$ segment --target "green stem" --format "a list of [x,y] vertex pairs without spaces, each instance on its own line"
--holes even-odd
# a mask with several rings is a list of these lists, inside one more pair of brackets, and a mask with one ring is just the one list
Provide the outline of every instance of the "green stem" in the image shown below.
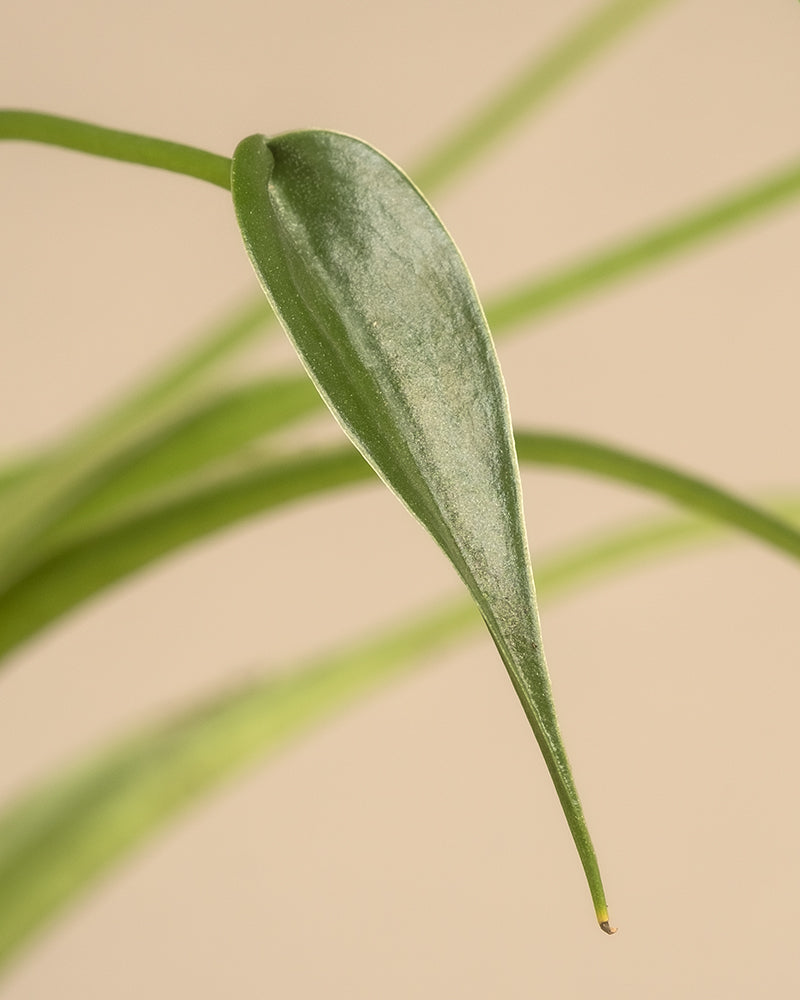
[[629,238],[543,277],[537,277],[491,299],[486,306],[486,315],[494,334],[575,300],[645,268],[659,263],[673,255],[736,227],[786,203],[800,194],[800,162],[795,162],[750,185],[685,214],[672,221]]
[[169,141],[99,126],[81,121],[38,112],[6,109],[0,111],[0,139],[33,141],[72,149],[102,157],[154,167],[201,179],[225,189],[230,190],[230,159],[201,149]]
[[641,17],[667,0],[611,0],[592,13],[555,44],[552,49],[528,65],[479,112],[473,115],[433,150],[412,173],[414,180],[426,194],[430,194],[488,150],[602,51]]

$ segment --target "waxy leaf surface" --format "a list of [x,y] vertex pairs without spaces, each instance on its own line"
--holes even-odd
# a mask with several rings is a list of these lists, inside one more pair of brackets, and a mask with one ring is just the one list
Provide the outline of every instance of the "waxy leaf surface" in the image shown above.
[[259,280],[311,376],[334,415],[372,466],[437,540],[472,593],[497,646],[540,745],[586,871],[598,918],[608,931],[608,918],[598,868],[558,728],[543,651],[521,506],[521,493],[505,389],[485,318],[464,262],[444,226],[410,180],[378,151],[353,137],[322,131],[302,131],[268,139],[257,134],[242,141],[233,156],[232,195],[243,238]]

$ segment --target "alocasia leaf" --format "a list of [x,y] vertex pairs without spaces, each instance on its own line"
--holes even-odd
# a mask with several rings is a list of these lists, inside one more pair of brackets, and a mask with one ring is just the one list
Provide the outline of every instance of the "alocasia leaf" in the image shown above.
[[325,131],[299,131],[272,139],[257,134],[240,142],[232,161],[232,195],[243,238],[261,284],[319,391],[341,425],[372,466],[440,544],[473,595],[501,655],[540,746],[583,863],[600,926],[611,933],[600,874],[557,723],[543,647],[521,505],[521,491],[505,388],[487,325],[467,268],[443,224],[408,178],[379,152],[356,138]]

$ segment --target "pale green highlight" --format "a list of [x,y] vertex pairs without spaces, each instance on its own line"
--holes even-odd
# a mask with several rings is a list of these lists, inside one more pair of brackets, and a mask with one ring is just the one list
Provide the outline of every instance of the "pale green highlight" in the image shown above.
[[[286,672],[217,694],[181,714],[135,732],[80,763],[69,765],[0,813],[0,966],[7,966],[59,912],[83,893],[100,875],[165,826],[175,816],[245,768],[394,678],[401,677],[480,629],[481,621],[472,602],[464,599],[447,602],[380,635]],[[548,601],[651,558],[724,537],[718,528],[684,518],[666,518],[628,527],[573,546],[537,564],[539,600]],[[800,500],[796,496],[780,505],[785,515],[800,520]]]

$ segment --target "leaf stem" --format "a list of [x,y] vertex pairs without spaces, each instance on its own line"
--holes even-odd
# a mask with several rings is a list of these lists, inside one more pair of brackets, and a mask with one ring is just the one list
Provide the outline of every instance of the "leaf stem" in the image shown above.
[[67,148],[102,157],[159,168],[197,178],[230,190],[230,159],[195,147],[129,132],[112,129],[69,118],[26,110],[0,109],[0,139],[33,141]]

